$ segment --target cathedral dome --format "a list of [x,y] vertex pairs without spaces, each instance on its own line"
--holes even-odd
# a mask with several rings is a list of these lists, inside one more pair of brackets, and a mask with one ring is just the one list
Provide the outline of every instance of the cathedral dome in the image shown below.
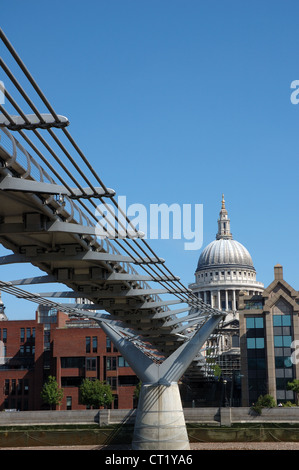
[[203,302],[222,311],[230,312],[226,319],[227,324],[231,324],[237,317],[240,298],[239,299],[240,292],[246,292],[250,295],[260,295],[264,289],[264,285],[256,280],[256,271],[253,265],[251,256],[247,249],[240,243],[234,239],[230,230],[230,221],[225,205],[224,197],[222,194],[222,206],[219,214],[218,223],[218,231],[214,240],[205,247],[201,253],[195,274],[195,283],[190,284],[189,287]]
[[247,249],[239,242],[232,239],[221,238],[214,241],[205,247],[199,258],[197,269],[198,270],[216,267],[230,267],[250,269],[254,269],[252,259]]
[[215,240],[205,247],[200,256],[197,267],[197,271],[215,268],[249,269],[255,271],[250,253],[248,251],[242,244],[235,240],[234,241],[230,229],[230,221],[225,205],[224,196],[222,196],[222,205],[218,221],[218,231],[216,235],[216,240]]

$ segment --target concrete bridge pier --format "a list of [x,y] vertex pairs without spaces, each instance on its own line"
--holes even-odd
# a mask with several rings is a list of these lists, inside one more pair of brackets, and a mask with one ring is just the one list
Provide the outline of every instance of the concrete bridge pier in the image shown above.
[[190,338],[160,364],[156,363],[146,354],[118,330],[117,325],[111,325],[105,320],[99,321],[100,325],[130,365],[142,383],[136,418],[132,445],[134,450],[186,450],[190,449],[180,394],[178,386],[178,382],[207,339],[222,319],[222,315],[214,315],[208,319],[204,325]]
[[190,450],[189,442],[178,384],[174,382],[168,386],[156,384],[143,384],[140,392],[132,445],[133,450]]

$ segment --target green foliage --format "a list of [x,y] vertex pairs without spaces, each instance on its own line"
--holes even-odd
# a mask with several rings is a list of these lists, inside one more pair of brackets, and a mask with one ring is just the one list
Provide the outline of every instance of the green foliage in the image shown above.
[[140,392],[141,390],[142,382],[140,382],[136,385],[133,396],[135,399],[139,399]]
[[299,379],[295,379],[291,382],[288,382],[287,386],[288,390],[292,390],[296,395],[296,403],[298,406],[299,402]]
[[220,366],[215,362],[215,358],[214,357],[210,357],[212,353],[212,351],[211,349],[207,349],[206,354],[206,363],[210,365],[210,366],[213,371],[215,378],[217,378],[219,381],[222,373],[222,370]]
[[256,404],[255,404],[251,407],[256,413],[260,415],[262,413],[262,409],[265,408],[271,408],[276,407],[276,402],[274,398],[271,395],[267,394],[263,396],[259,396],[259,397]]
[[84,379],[80,387],[80,399],[81,403],[94,408],[99,408],[102,406],[107,406],[111,404],[113,400],[113,395],[110,386],[101,381],[97,379],[96,380]]
[[60,405],[62,401],[63,397],[63,389],[59,388],[58,384],[55,377],[51,376],[49,376],[47,381],[43,386],[43,387],[41,394],[42,400],[47,404],[53,409],[56,405]]
[[217,364],[215,364],[213,368],[214,370],[214,375],[219,381],[222,373],[222,370],[220,366]]

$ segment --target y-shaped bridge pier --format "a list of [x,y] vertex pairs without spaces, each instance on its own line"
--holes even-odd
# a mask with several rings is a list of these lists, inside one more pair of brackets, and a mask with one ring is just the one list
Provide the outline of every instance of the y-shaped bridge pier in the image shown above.
[[102,328],[111,339],[139,377],[142,383],[138,406],[132,446],[137,450],[189,450],[189,443],[178,385],[178,381],[182,376],[210,335],[215,329],[222,317],[216,315],[207,321],[205,325],[196,332],[190,340],[182,344],[179,348],[160,364],[156,363],[116,329],[104,321],[100,322]]

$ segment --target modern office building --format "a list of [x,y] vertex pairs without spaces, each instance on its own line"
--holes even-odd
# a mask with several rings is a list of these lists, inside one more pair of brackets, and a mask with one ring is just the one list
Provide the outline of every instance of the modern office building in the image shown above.
[[299,340],[299,292],[289,285],[283,278],[283,267],[279,264],[274,267],[274,280],[263,292],[261,296],[240,294],[239,309],[241,361],[242,405],[249,406],[256,401],[260,395],[270,394],[279,402],[284,403],[289,401],[294,403],[295,399],[294,392],[288,389],[288,383],[299,378],[299,356],[298,352]]
[[56,409],[86,409],[85,405],[80,404],[79,387],[84,378],[97,379],[110,384],[114,397],[112,408],[129,409],[133,407],[133,395],[138,379],[125,360],[115,348],[109,339],[97,323],[91,320],[83,320],[69,319],[68,315],[41,305],[37,311],[35,320],[15,320],[9,321],[5,316],[0,323],[0,409],[35,410],[45,409],[46,407],[41,398],[41,390],[49,375],[55,376],[58,384],[64,391],[63,403]]

